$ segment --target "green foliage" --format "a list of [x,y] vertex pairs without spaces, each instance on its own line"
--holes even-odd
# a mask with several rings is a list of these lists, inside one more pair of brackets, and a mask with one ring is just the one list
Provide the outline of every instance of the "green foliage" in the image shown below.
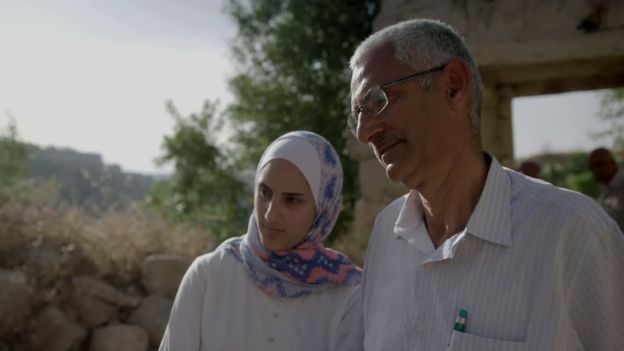
[[599,192],[597,184],[594,179],[590,171],[586,170],[586,171],[576,174],[569,174],[562,186],[585,194],[593,198],[598,198]]
[[19,141],[17,126],[15,120],[9,116],[8,125],[0,131],[0,185],[5,186],[11,186],[17,181],[25,178],[27,173],[28,151],[26,145]]
[[351,219],[352,205],[357,195],[357,165],[349,159],[346,150],[346,116],[348,111],[350,74],[348,62],[357,44],[372,32],[372,22],[379,9],[379,0],[314,1],[304,0],[268,0],[258,1],[230,0],[228,12],[238,25],[238,34],[232,46],[239,72],[230,82],[235,101],[226,110],[235,129],[234,140],[237,152],[237,166],[243,169],[252,169],[268,144],[280,135],[293,130],[311,130],[327,138],[341,155],[345,176],[344,196],[345,208],[336,228],[337,232],[344,232],[346,225]]
[[608,128],[602,132],[598,133],[597,136],[613,140],[614,149],[624,150],[624,88],[618,88],[609,91],[602,96],[599,117],[608,124]]
[[251,192],[243,181],[238,177],[230,158],[217,145],[216,135],[221,129],[217,115],[217,103],[206,102],[201,112],[187,117],[182,117],[171,102],[167,102],[168,111],[175,121],[173,134],[165,137],[162,146],[163,153],[157,161],[162,164],[170,162],[174,164],[175,172],[172,178],[158,182],[151,188],[147,203],[164,215],[176,220],[193,222],[204,225],[221,240],[231,236],[240,235],[245,231],[251,207]]
[[580,192],[593,198],[597,198],[599,193],[597,185],[587,165],[588,154],[584,152],[579,152],[559,160],[550,162],[543,166],[542,178],[556,186],[573,190]]
[[15,120],[9,115],[7,125],[0,130],[0,204],[4,203],[18,194],[22,189],[22,185],[27,175],[28,157],[28,150],[26,145],[19,140],[18,130]]

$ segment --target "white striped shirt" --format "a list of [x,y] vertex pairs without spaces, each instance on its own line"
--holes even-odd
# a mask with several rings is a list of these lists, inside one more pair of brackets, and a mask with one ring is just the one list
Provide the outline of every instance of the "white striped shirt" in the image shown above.
[[[615,222],[591,199],[575,192],[564,190],[501,167],[493,158],[484,189],[464,231],[453,236],[435,250],[422,219],[422,210],[419,198],[414,191],[390,204],[377,217],[369,244],[361,293],[352,303],[339,332],[342,344],[336,347],[341,350],[360,348],[363,328],[364,350],[498,350],[624,350],[624,238]],[[465,332],[454,331],[454,323],[460,309],[468,312]]]

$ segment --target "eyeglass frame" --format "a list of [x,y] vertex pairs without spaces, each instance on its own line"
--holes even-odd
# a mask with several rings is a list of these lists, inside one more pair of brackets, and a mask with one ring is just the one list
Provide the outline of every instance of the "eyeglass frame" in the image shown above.
[[356,135],[359,122],[359,117],[361,113],[367,112],[373,117],[377,116],[385,110],[389,104],[389,99],[384,89],[393,86],[421,77],[427,74],[443,70],[447,66],[448,62],[424,71],[418,72],[383,84],[372,87],[366,92],[365,96],[367,96],[375,89],[379,89],[385,98],[385,104],[377,112],[373,114],[364,110],[364,106],[359,106],[351,110],[347,118],[348,127],[353,134]]

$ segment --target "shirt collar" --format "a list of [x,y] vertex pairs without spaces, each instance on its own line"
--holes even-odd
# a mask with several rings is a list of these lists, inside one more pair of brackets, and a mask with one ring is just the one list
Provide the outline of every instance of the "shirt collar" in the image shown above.
[[[511,186],[509,177],[499,163],[493,156],[486,154],[491,161],[484,188],[477,204],[468,222],[465,232],[472,235],[491,242],[510,247],[512,243],[511,232]],[[421,201],[416,191],[412,190],[408,194],[398,216],[393,229],[396,236],[405,238],[425,252],[431,252],[433,247],[425,228],[422,218],[423,212]]]
[[412,190],[404,197],[406,197],[405,201],[399,213],[393,229],[396,237],[400,237],[406,240],[411,245],[423,252],[429,254],[435,251],[435,249],[431,240],[423,220],[423,212],[421,200],[417,191]]
[[471,216],[467,225],[466,232],[482,239],[505,246],[511,246],[512,242],[511,231],[511,183],[509,177],[494,156],[487,154],[491,161],[485,185],[478,202]]
[[418,228],[422,222],[423,211],[421,201],[416,190],[411,190],[405,197],[405,201],[400,211],[394,226],[394,232],[396,236],[401,236],[402,233],[412,231]]

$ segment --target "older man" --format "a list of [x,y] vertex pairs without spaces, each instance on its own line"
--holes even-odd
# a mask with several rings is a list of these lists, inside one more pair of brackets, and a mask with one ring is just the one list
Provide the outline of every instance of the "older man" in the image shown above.
[[590,153],[588,160],[589,168],[592,173],[595,180],[598,184],[600,192],[600,196],[598,200],[600,204],[605,210],[618,224],[620,229],[624,230],[624,170],[619,167],[610,151],[605,148],[597,148]]
[[617,226],[598,205],[585,196],[533,180],[501,166],[493,156],[483,151],[480,134],[480,116],[483,99],[483,89],[476,63],[456,32],[448,25],[432,20],[411,20],[388,27],[372,35],[359,46],[351,60],[352,112],[349,117],[349,126],[358,139],[370,146],[391,180],[401,182],[412,191],[395,200],[378,215],[370,238],[361,292],[344,318],[341,349],[391,350],[614,350],[623,348],[622,318],[624,313],[624,240]]

